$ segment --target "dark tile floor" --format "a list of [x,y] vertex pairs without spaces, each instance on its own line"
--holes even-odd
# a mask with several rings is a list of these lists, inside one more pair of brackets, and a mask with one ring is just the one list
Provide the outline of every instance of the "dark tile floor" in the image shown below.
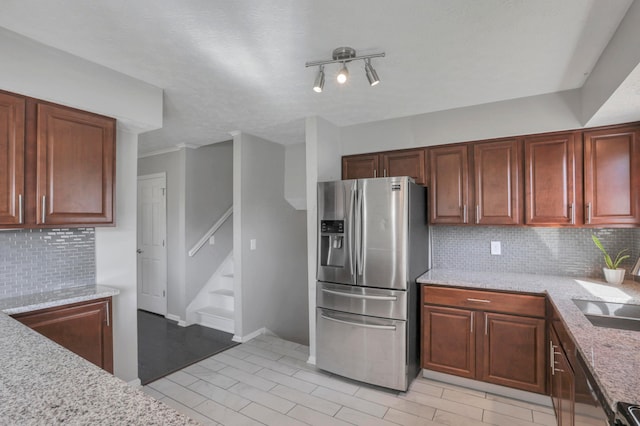
[[178,326],[175,321],[169,320],[160,315],[138,310],[138,375],[143,385],[158,379],[217,353],[237,345],[232,339],[232,334],[197,325],[185,327]]

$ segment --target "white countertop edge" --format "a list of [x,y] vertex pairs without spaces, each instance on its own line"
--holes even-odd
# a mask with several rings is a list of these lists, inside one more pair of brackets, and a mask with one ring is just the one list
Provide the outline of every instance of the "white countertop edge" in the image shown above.
[[[8,315],[13,315],[21,313],[37,311],[38,310],[70,304],[86,301],[94,300],[118,295],[121,292],[117,289],[101,285],[95,285],[95,293],[84,294],[73,296],[57,298],[54,298],[45,302],[29,303],[28,304],[1,309],[2,312]],[[44,297],[44,293],[40,295],[36,295],[40,297]]]

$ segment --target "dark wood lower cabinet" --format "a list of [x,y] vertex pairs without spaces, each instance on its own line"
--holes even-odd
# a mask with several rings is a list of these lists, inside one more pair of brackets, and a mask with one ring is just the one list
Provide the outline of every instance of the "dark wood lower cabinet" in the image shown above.
[[544,393],[546,376],[545,371],[545,320],[543,319],[493,313],[484,313],[484,337],[482,358],[484,362],[480,379],[488,382],[538,393]]
[[[422,368],[532,392],[544,394],[546,390],[547,350],[545,344],[545,316],[544,297],[489,291],[423,286],[422,329]],[[467,305],[481,305],[484,307],[471,307]],[[490,312],[491,308],[499,312]]]
[[575,405],[575,379],[573,371],[570,366],[559,339],[554,329],[550,328],[550,356],[552,365],[550,367],[550,377],[551,395],[556,415],[558,426],[573,426],[575,415],[574,409]]
[[111,298],[95,300],[45,309],[37,311],[13,315],[15,319],[87,360],[113,374],[113,345],[111,316]]
[[476,378],[476,357],[474,325],[474,312],[464,309],[440,307],[424,305],[423,310],[423,335],[422,339],[423,367],[442,372],[469,378]]

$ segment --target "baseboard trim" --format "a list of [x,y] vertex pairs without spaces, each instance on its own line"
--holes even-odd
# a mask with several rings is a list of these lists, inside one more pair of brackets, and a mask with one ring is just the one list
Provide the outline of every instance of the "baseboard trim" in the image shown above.
[[309,356],[309,357],[307,361],[308,364],[316,365],[316,357],[314,356]]
[[140,388],[142,387],[141,380],[138,378],[131,381],[127,382],[128,385],[134,388]]
[[511,388],[461,377],[455,376],[449,374],[423,369],[422,377],[464,387],[471,389],[494,394],[543,406],[552,407],[552,402],[549,396]]
[[266,329],[267,328],[263,327],[255,331],[244,336],[240,336],[236,335],[233,336],[232,341],[236,342],[243,343],[247,342],[258,336],[266,333]]

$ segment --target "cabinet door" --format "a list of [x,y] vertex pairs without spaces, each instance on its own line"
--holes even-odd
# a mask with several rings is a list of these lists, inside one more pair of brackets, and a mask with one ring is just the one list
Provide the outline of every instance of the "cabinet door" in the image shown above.
[[515,139],[501,142],[479,143],[473,145],[474,180],[475,184],[475,223],[491,225],[515,225],[521,222],[520,206],[521,202],[520,191],[521,180],[520,163],[520,144]]
[[483,366],[480,379],[487,382],[538,393],[544,393],[546,376],[545,341],[545,320],[533,318],[493,313],[484,313],[484,337],[482,354]]
[[469,219],[469,202],[468,161],[467,145],[450,147],[432,148],[429,153],[430,161],[430,179],[431,189],[430,193],[431,207],[431,222],[435,224],[459,224],[468,223]]
[[38,103],[37,108],[37,163],[36,224],[57,225],[106,224],[113,223],[113,192],[115,148],[115,121],[109,118],[50,104]]
[[469,310],[423,305],[422,367],[428,369],[469,378],[475,378],[476,370],[475,355],[476,351],[475,336],[475,312]]
[[584,133],[585,210],[585,223],[595,225],[640,225],[640,155],[638,143],[640,131],[636,128],[623,128],[588,132]]
[[0,92],[0,225],[17,225],[23,223],[24,214],[23,210],[24,204],[24,159],[25,137],[25,101],[22,97]]
[[422,185],[426,185],[425,170],[425,162],[424,149],[417,149],[413,150],[388,152],[381,154],[382,160],[382,167],[383,171],[382,175],[391,177],[398,176],[408,176],[413,178],[416,184]]
[[14,315],[14,318],[36,331],[87,360],[113,374],[112,330],[110,321],[111,315],[110,299],[100,299],[102,300],[47,309],[31,313]]
[[344,156],[342,159],[342,179],[345,180],[350,179],[371,178],[378,177],[379,163],[380,163],[378,154],[365,154],[363,155]]
[[550,374],[551,396],[555,411],[558,426],[574,426],[575,412],[575,384],[574,375],[572,370],[561,346],[560,341],[554,329],[550,327],[550,359],[551,365],[549,370]]
[[575,135],[571,133],[565,133],[525,139],[525,223],[531,225],[575,225],[579,215],[576,197],[576,192],[581,188],[576,188],[576,181]]

